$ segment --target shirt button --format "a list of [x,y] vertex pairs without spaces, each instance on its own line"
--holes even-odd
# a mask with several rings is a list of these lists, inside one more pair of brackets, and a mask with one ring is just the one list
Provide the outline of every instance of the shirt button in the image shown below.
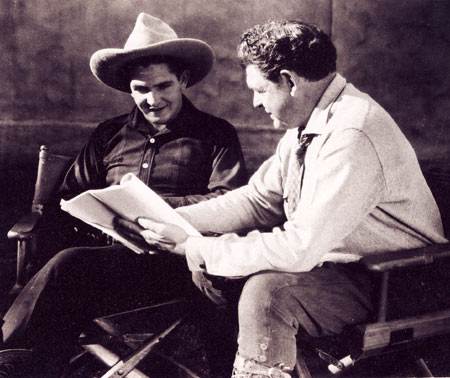
[[146,168],[145,169],[149,167],[149,164],[147,163],[143,163],[142,166],[142,168]]
[[153,138],[149,139],[149,142],[153,144],[154,142],[155,144],[155,140],[156,139]]

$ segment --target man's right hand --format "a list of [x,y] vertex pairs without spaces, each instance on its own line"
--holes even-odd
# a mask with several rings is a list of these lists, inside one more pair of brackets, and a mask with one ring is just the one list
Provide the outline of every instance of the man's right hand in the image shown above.
[[159,252],[161,251],[156,251],[156,248],[151,248],[145,240],[141,235],[140,232],[144,230],[143,228],[136,223],[117,216],[113,220],[113,225],[114,229],[118,234],[136,245],[143,250],[148,252],[153,251],[150,253]]

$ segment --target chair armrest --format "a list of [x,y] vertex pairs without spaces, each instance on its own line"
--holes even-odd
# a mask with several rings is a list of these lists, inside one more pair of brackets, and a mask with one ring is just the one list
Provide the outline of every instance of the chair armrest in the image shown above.
[[9,239],[20,240],[27,240],[33,238],[36,234],[37,227],[42,216],[40,213],[35,212],[31,212],[21,218],[9,231],[7,235]]
[[385,272],[395,269],[400,269],[404,268],[431,264],[438,260],[450,259],[450,243],[443,244],[436,244],[424,247],[406,250],[397,251],[371,255],[363,257],[360,261],[369,271]]

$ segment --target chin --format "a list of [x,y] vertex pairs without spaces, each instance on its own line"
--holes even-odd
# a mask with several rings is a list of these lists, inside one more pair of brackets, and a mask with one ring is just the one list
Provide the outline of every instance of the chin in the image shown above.
[[279,129],[281,126],[281,122],[278,120],[273,118],[273,126],[275,129]]
[[290,128],[286,124],[280,121],[275,119],[273,122],[273,125],[275,129],[285,129]]

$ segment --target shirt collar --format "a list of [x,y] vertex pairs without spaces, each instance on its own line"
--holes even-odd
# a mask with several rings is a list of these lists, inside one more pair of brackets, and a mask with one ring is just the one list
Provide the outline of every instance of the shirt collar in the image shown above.
[[[159,133],[166,133],[178,130],[186,126],[186,123],[193,119],[192,115],[195,109],[192,103],[183,94],[183,100],[182,107],[177,117],[168,124],[166,129]],[[150,133],[150,135],[155,135],[160,132],[155,128],[147,121],[142,113],[136,105],[130,113],[128,118],[127,125],[138,130],[146,133]]]
[[319,135],[322,134],[324,127],[327,123],[330,110],[332,106],[337,100],[344,89],[346,84],[346,79],[337,73],[324,92],[320,98],[318,103],[314,109],[309,119],[303,134],[315,134]]

